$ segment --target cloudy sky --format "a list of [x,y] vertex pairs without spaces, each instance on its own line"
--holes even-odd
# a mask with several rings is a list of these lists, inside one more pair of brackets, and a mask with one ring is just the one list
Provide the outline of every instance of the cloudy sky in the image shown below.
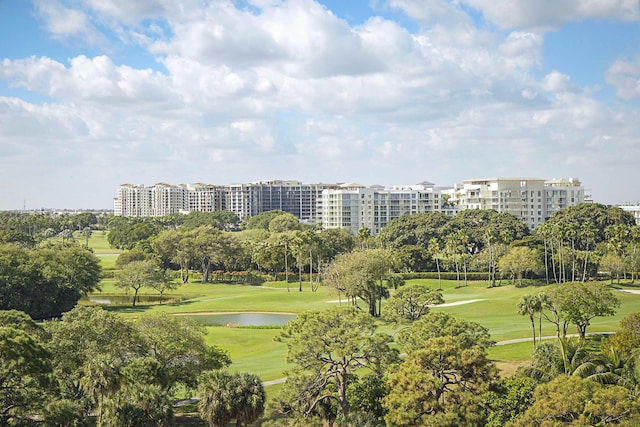
[[276,179],[392,185],[431,181],[446,187],[467,178],[493,177],[580,178],[598,203],[640,202],[640,6],[637,0],[215,0],[0,0],[0,209],[75,208],[110,208],[119,184],[189,183],[198,182],[221,184]]

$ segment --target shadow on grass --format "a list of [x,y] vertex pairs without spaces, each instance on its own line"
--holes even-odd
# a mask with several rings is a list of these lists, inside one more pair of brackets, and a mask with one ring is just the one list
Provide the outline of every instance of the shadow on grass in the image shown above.
[[185,306],[192,304],[197,301],[190,299],[188,300],[183,300],[172,302],[164,303],[142,304],[138,303],[136,306],[128,305],[106,305],[102,306],[105,310],[117,313],[126,313],[130,314],[135,313],[143,313],[147,311],[152,308],[162,307]]

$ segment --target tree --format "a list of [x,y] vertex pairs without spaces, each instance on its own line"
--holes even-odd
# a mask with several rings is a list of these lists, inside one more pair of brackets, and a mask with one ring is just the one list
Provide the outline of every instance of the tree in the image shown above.
[[87,226],[82,229],[82,235],[85,239],[85,247],[89,248],[88,241],[92,234],[92,229],[88,226]]
[[134,295],[132,304],[135,308],[139,291],[142,287],[150,287],[163,280],[162,275],[157,265],[154,261],[146,260],[148,261],[133,261],[125,265],[115,273],[115,286],[119,288],[128,289],[134,289]]
[[163,302],[163,296],[165,291],[169,291],[177,289],[180,285],[172,280],[171,278],[167,277],[165,272],[159,270],[158,276],[158,280],[154,282],[151,282],[149,286],[158,292],[160,297],[159,303],[162,304]]
[[280,245],[272,240],[258,242],[252,246],[252,260],[258,267],[260,269],[264,271],[272,272],[274,276],[274,281],[277,276],[278,272],[284,268],[284,261],[282,256]]
[[441,250],[439,241],[435,238],[430,238],[428,245],[427,250],[433,260],[435,261],[437,269],[438,277],[438,289],[442,291],[441,277],[440,262],[439,262],[441,255]]
[[269,225],[272,219],[278,216],[286,213],[280,210],[269,210],[256,215],[249,218],[246,224],[246,229],[258,229],[269,230]]
[[483,396],[484,405],[488,410],[486,427],[501,427],[518,419],[532,404],[534,391],[537,384],[534,380],[524,375],[516,373],[516,375],[503,378],[495,385],[495,389],[488,392]]
[[340,292],[344,292],[355,304],[356,298],[360,298],[367,304],[369,313],[376,318],[379,314],[378,304],[380,300],[388,295],[388,291],[383,285],[384,279],[388,277],[393,266],[390,251],[382,249],[368,249],[339,255],[332,263],[330,268],[325,270],[325,282],[334,287]]
[[439,311],[432,311],[410,325],[410,327],[403,329],[399,332],[396,341],[401,347],[403,351],[409,353],[423,347],[426,340],[446,336],[453,336],[459,344],[464,347],[479,346],[485,348],[494,344],[487,329],[478,323],[467,321]]
[[[49,321],[44,324],[45,330],[49,334],[48,347],[53,357],[54,374],[59,384],[61,397],[71,399],[79,402],[93,394],[91,401],[96,407],[102,399],[100,392],[105,397],[118,387],[121,370],[126,364],[139,357],[143,351],[139,335],[130,323],[117,315],[95,306],[78,306],[62,316],[62,320]],[[99,391],[94,395],[93,390]]]
[[25,312],[36,319],[53,317],[71,309],[81,297],[98,288],[101,267],[98,259],[88,250],[77,245],[47,242],[31,250],[15,245],[0,246],[0,309],[17,309]]
[[410,215],[405,215],[390,221],[388,225],[381,230],[377,237],[384,247],[393,248],[400,248],[407,245],[415,245],[427,248],[432,238],[439,240],[443,237],[443,227],[448,223],[449,219],[443,214],[439,212],[429,212]]
[[482,425],[484,420],[480,419],[481,405],[479,395],[488,390],[491,383],[497,379],[497,368],[487,359],[484,349],[477,345],[466,347],[453,336],[445,336],[426,340],[422,348],[412,351],[396,372],[388,375],[389,394],[383,399],[383,406],[389,411],[385,418],[389,425],[400,426],[414,426],[418,425],[441,426]]
[[123,252],[116,258],[115,265],[116,268],[121,268],[125,265],[133,261],[142,261],[149,260],[153,259],[153,254],[149,253],[137,248],[131,250],[127,250]]
[[305,225],[301,223],[296,216],[290,213],[283,213],[278,215],[271,219],[268,230],[273,233],[282,233],[292,231],[301,230],[305,229]]
[[139,335],[145,350],[145,355],[158,361],[164,380],[161,385],[165,386],[167,391],[178,384],[191,388],[195,388],[198,375],[206,370],[219,369],[230,365],[230,360],[226,352],[214,346],[208,346],[205,342],[206,329],[195,321],[165,313],[141,316],[133,325]]
[[266,397],[264,389],[260,380],[256,375],[248,373],[237,373],[233,374],[225,371],[207,371],[199,376],[198,395],[200,399],[198,407],[201,418],[207,421],[211,427],[226,427],[232,420],[236,421],[235,425],[239,427],[249,425],[257,420],[263,413]]
[[527,294],[522,296],[520,300],[517,304],[518,312],[519,315],[528,316],[530,320],[532,328],[533,336],[533,347],[536,348],[536,336],[535,315],[539,313],[543,310],[542,301],[538,297],[534,295]]
[[182,283],[188,283],[189,275],[189,271],[196,257],[196,248],[195,239],[189,235],[187,235],[180,239],[176,245],[176,250],[172,261],[180,265]]
[[371,240],[372,234],[371,236],[371,231],[369,228],[365,227],[361,227],[358,231],[356,237],[357,240],[359,244],[360,249],[368,249],[369,247],[369,241]]
[[444,303],[441,293],[437,291],[433,291],[425,285],[419,284],[413,284],[401,288],[394,293],[384,307],[383,312],[384,317],[391,319],[400,319],[412,322],[420,318],[428,313],[430,304],[431,305]]
[[212,227],[202,227],[192,231],[195,259],[199,260],[202,274],[202,283],[207,283],[210,269],[212,263],[219,262],[223,250],[222,245],[222,232],[219,230]]
[[620,320],[620,329],[612,336],[607,339],[608,345],[618,349],[620,351],[627,354],[632,354],[640,349],[640,312],[635,312]]
[[576,326],[580,339],[584,340],[586,336],[586,331],[592,319],[596,317],[609,316],[614,315],[616,308],[620,305],[619,301],[612,291],[604,284],[596,282],[590,282],[584,283],[578,282],[552,285],[547,294],[557,308],[560,316],[568,322]]
[[428,271],[430,268],[432,263],[428,251],[420,246],[414,245],[410,245],[399,248],[393,252],[397,261],[398,268],[404,270],[405,272],[424,271]]
[[541,270],[539,255],[536,250],[531,249],[527,247],[512,247],[507,254],[500,258],[498,262],[499,268],[503,271],[508,271],[513,274],[514,280],[517,276],[519,286],[522,286],[522,281],[527,272],[537,272]]
[[618,386],[603,387],[597,383],[572,376],[561,375],[550,382],[537,387],[534,393],[534,402],[513,426],[552,425],[556,426],[567,425],[590,425],[597,426],[613,424],[628,425],[637,425],[640,420],[640,404],[625,388]]
[[205,226],[208,226],[216,228],[220,230],[230,230],[236,228],[239,222],[238,216],[233,212],[226,210],[219,210],[221,211],[208,212],[192,211],[183,218],[182,225],[183,229],[194,229]]
[[131,383],[121,389],[105,402],[104,414],[99,425],[106,427],[169,427],[173,425],[173,409],[169,395],[158,386],[141,383]]
[[335,228],[337,229],[324,229],[319,232],[318,235],[320,242],[319,246],[323,252],[321,257],[324,262],[331,262],[337,255],[350,252],[355,248],[355,238],[349,230]]
[[67,242],[65,241],[70,241],[74,239],[73,231],[69,229],[65,229],[61,231],[58,236],[59,237],[61,238],[63,243]]
[[608,271],[610,276],[611,283],[613,283],[614,275],[617,279],[617,283],[620,284],[620,278],[621,274],[625,271],[625,263],[623,258],[619,255],[615,253],[606,253],[601,259],[600,264],[600,268],[604,271]]
[[176,230],[165,230],[154,238],[151,240],[151,245],[154,255],[158,257],[160,262],[161,267],[165,270],[171,267],[172,263],[175,263],[175,259],[177,254],[179,241],[184,237],[184,234],[179,232]]
[[82,376],[80,379],[80,385],[82,389],[87,395],[91,397],[92,401],[97,407],[98,413],[97,424],[101,426],[102,422],[103,405],[105,397],[109,394],[118,391],[120,387],[120,363],[107,355],[98,355],[87,361],[82,370]]
[[310,416],[324,403],[332,401],[337,404],[341,413],[346,416],[350,410],[348,386],[354,372],[360,369],[369,369],[381,376],[385,366],[397,359],[397,352],[389,347],[392,338],[386,334],[376,333],[375,319],[351,307],[336,307],[323,311],[304,312],[284,327],[279,338],[288,344],[287,362],[294,364],[294,368],[288,373],[287,384],[296,386],[298,398],[304,402],[297,407],[302,416]]
[[284,266],[285,280],[285,285],[288,293],[290,291],[289,286],[289,258],[291,255],[291,248],[293,244],[294,238],[294,234],[287,232],[281,232],[273,235],[273,245],[282,249],[282,257]]
[[576,377],[566,376],[562,375],[547,384],[540,385],[534,392],[534,403],[514,425],[522,427],[541,424],[545,420],[551,420],[556,421],[556,425],[568,424],[577,421],[584,409],[585,403],[591,398],[594,388],[599,386],[595,383]]
[[153,223],[149,220],[129,219],[118,217],[118,220],[111,225],[111,229],[107,237],[109,244],[113,247],[120,249],[133,249],[136,245],[148,240],[160,233],[161,229],[158,225]]
[[37,335],[28,329],[21,329],[18,325],[14,324],[10,326],[0,326],[0,425],[29,425],[29,416],[40,409],[50,382],[49,375],[52,371],[51,354],[44,346]]

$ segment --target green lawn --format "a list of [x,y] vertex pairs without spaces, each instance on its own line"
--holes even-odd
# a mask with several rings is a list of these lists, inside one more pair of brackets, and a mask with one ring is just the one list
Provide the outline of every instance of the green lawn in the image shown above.
[[[134,318],[145,312],[165,312],[177,314],[191,313],[253,311],[297,313],[308,310],[320,310],[337,304],[338,294],[323,287],[312,293],[308,283],[303,283],[303,291],[298,293],[298,283],[292,275],[288,293],[283,282],[268,282],[261,286],[188,283],[165,295],[167,300],[172,299],[177,302],[162,304],[140,305],[136,307],[111,307],[107,308],[128,318]],[[517,315],[516,305],[522,295],[539,293],[545,287],[533,287],[517,288],[508,284],[490,289],[482,281],[457,288],[455,281],[442,281],[445,304],[472,300],[481,300],[465,304],[434,308],[481,324],[488,328],[496,341],[531,337],[530,318]],[[273,341],[280,329],[213,326],[208,328],[207,342],[228,351],[233,362],[231,369],[235,371],[248,371],[258,374],[265,381],[282,378],[286,368],[286,344]],[[496,346],[488,350],[489,355],[507,374],[529,359],[532,346],[530,342]],[[593,333],[617,330],[619,319],[639,309],[640,295],[619,292],[618,296],[621,302],[616,316],[594,319],[588,331]],[[101,282],[103,295],[123,294],[122,290],[115,287],[112,279],[105,279]],[[117,254],[99,256],[104,269],[113,269]],[[408,283],[424,283],[437,290],[438,280],[409,280]],[[543,335],[555,335],[554,325],[544,324]],[[385,324],[380,330],[393,334],[396,330]],[[155,295],[155,291],[144,289],[141,294]],[[96,236],[96,248],[101,246]]]
[[[118,254],[122,252],[120,249],[111,248],[107,240],[107,234],[109,233],[102,230],[97,230],[92,232],[92,234],[89,239],[88,246],[93,250],[95,254]],[[74,235],[75,239],[83,245],[86,239],[81,235],[81,232],[76,232]]]

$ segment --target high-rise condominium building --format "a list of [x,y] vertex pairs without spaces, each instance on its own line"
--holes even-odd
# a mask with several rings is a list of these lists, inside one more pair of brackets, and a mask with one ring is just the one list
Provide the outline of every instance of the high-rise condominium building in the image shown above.
[[241,220],[269,210],[280,210],[291,213],[303,221],[310,223],[319,223],[321,219],[321,210],[319,205],[323,189],[335,187],[335,184],[303,184],[298,181],[285,181],[276,180],[242,184],[235,184],[220,186],[202,183],[176,186],[160,183],[150,186],[123,184],[118,190],[114,202],[114,214],[121,216],[162,216],[178,212],[200,211],[207,212],[226,210],[236,213]]
[[351,230],[354,234],[364,227],[368,228],[372,234],[376,234],[392,220],[405,215],[427,212],[442,212],[441,192],[436,189],[433,183],[424,182],[420,184],[409,186],[397,186],[388,189],[380,186],[367,187],[359,184],[343,184],[333,189],[325,189],[322,193],[322,224],[324,228],[345,228]]
[[498,212],[504,212],[512,214],[527,224],[532,230],[545,221],[557,210],[578,204],[585,201],[584,189],[580,181],[575,178],[546,180],[542,179],[518,178],[490,178],[488,179],[468,179],[463,181],[462,185],[455,187],[450,201],[456,204],[459,210],[472,209],[492,209]]
[[282,181],[278,180],[220,186],[205,184],[195,184],[174,186],[162,183],[147,187],[138,185],[124,184],[118,190],[114,203],[115,215],[128,216],[162,216],[177,212],[230,210],[243,219],[271,210],[280,210],[291,213],[302,221],[313,224],[321,223],[325,228],[346,228],[355,233],[365,226],[375,235],[392,220],[401,216],[427,212],[439,212],[449,215],[468,209],[491,209],[512,214],[534,229],[558,210],[581,203],[588,200],[581,182],[575,178],[550,180],[522,178],[465,179],[462,184],[446,188],[437,187],[431,182],[386,188],[381,186],[366,186],[358,184],[303,184],[298,181]]

